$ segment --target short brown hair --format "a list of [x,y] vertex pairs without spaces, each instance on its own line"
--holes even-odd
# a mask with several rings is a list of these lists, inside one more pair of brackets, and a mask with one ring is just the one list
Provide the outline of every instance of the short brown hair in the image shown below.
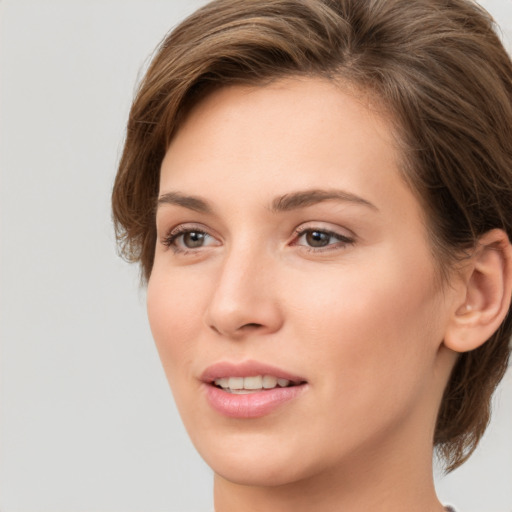
[[[464,251],[475,246],[479,237],[493,228],[502,228],[512,239],[512,63],[495,32],[493,19],[472,0],[215,0],[182,22],[162,43],[140,85],[130,113],[125,144],[113,192],[113,218],[121,252],[128,260],[140,263],[144,280],[151,274],[156,241],[155,206],[158,193],[160,167],[167,148],[187,110],[211,90],[230,84],[262,85],[276,79],[291,76],[312,76],[338,80],[369,92],[379,99],[394,123],[403,154],[405,179],[424,206],[434,254],[444,270]],[[507,369],[512,320],[510,313],[499,329],[483,346],[459,357],[442,399],[433,441],[450,471],[461,464],[473,452],[489,421],[491,395]]]

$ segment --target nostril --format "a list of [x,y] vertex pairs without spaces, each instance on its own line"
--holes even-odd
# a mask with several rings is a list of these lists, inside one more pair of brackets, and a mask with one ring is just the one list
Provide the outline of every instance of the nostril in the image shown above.
[[220,329],[217,329],[214,325],[210,325],[210,327],[215,333],[220,334],[221,334],[219,330]]
[[251,322],[251,323],[242,324],[242,325],[234,329],[233,331],[229,330],[224,330],[220,328],[215,325],[209,325],[209,328],[213,330],[216,334],[221,335],[228,335],[239,336],[245,333],[255,330],[263,328],[263,324]]
[[248,323],[241,326],[241,329],[254,329],[262,327],[262,325],[257,323]]

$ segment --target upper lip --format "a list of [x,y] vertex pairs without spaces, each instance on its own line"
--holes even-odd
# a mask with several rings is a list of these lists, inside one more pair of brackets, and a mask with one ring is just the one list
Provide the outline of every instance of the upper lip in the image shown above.
[[217,379],[228,377],[243,377],[265,375],[269,375],[288,380],[298,384],[306,381],[306,379],[282,369],[268,364],[250,360],[238,363],[223,361],[213,364],[205,369],[199,379],[207,383],[211,383]]

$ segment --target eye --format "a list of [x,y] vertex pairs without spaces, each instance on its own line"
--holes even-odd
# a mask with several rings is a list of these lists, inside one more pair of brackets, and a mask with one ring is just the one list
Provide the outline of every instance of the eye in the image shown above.
[[173,249],[176,253],[192,251],[206,247],[217,245],[219,245],[218,241],[206,231],[193,227],[179,226],[173,229],[162,241],[162,244]]
[[316,231],[308,231],[301,236],[306,244],[311,247],[324,247],[328,245],[334,237],[330,234],[325,232],[314,230]]
[[354,243],[353,239],[344,235],[329,230],[312,228],[304,229],[297,230],[297,238],[293,245],[303,246],[311,250],[320,249],[334,249],[343,247]]

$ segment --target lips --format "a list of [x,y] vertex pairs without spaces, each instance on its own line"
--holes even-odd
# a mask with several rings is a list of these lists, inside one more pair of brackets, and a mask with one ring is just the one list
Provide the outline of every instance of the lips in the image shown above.
[[262,417],[272,412],[281,406],[301,395],[307,388],[307,381],[303,378],[279,368],[253,361],[249,361],[239,364],[221,362],[207,368],[201,376],[206,395],[207,402],[217,412],[224,416],[245,419]]

